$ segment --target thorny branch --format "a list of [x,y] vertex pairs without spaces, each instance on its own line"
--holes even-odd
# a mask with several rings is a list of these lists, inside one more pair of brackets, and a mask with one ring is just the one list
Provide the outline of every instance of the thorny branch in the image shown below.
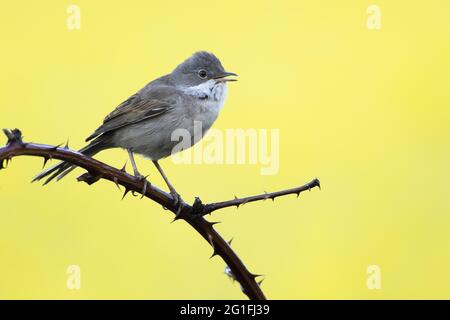
[[174,213],[181,210],[177,218],[184,220],[190,225],[210,244],[213,249],[212,257],[218,255],[227,263],[226,274],[239,282],[244,293],[252,300],[266,300],[265,296],[260,287],[261,281],[256,281],[257,275],[250,272],[231,247],[231,242],[226,242],[212,226],[216,223],[207,221],[203,216],[217,210],[232,206],[238,207],[246,203],[279,197],[290,194],[299,194],[304,191],[320,186],[319,180],[315,179],[301,187],[238,199],[208,204],[203,204],[198,197],[192,206],[180,199],[180,208],[174,204],[174,200],[170,194],[163,191],[144,179],[133,176],[127,173],[124,168],[117,169],[80,153],[69,149],[67,144],[63,147],[23,142],[21,131],[17,129],[11,130],[3,129],[8,139],[7,145],[0,149],[0,170],[4,168],[13,157],[25,155],[42,157],[45,163],[50,159],[57,159],[71,163],[87,170],[84,174],[78,177],[78,181],[83,181],[90,185],[101,179],[109,180],[125,188],[124,196],[129,192],[138,193],[156,202]]
[[298,187],[275,192],[268,193],[266,192],[262,194],[258,195],[241,198],[234,197],[236,199],[226,201],[213,203],[204,205],[201,212],[202,215],[210,214],[214,211],[228,207],[236,206],[238,208],[246,203],[270,199],[273,201],[278,197],[287,195],[292,194],[296,194],[299,198],[300,193],[307,190],[310,190],[315,187],[320,187],[320,181],[317,179],[315,179],[310,182],[302,186]]

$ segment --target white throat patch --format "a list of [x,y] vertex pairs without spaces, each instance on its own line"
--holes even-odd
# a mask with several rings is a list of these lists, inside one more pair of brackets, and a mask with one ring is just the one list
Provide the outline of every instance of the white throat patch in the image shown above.
[[185,94],[191,95],[200,99],[207,99],[214,100],[220,103],[223,103],[226,97],[227,89],[226,84],[222,82],[218,83],[214,80],[209,80],[199,85],[190,87],[183,87],[182,90]]

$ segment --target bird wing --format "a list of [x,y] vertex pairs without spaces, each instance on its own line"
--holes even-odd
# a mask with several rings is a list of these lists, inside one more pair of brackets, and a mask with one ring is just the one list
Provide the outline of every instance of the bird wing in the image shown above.
[[169,111],[172,107],[172,103],[171,103],[165,99],[164,100],[148,97],[143,98],[138,92],[119,105],[118,107],[105,117],[103,124],[85,140],[88,141],[100,135],[117,129],[128,125],[137,123],[144,120],[157,117]]

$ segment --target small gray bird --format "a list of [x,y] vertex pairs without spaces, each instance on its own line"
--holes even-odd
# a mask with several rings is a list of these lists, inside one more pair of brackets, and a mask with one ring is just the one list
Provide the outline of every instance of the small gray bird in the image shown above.
[[[175,68],[172,72],[149,83],[138,92],[122,103],[105,118],[102,125],[93,132],[86,140],[91,142],[79,151],[88,156],[92,156],[103,150],[117,147],[127,149],[135,176],[143,178],[137,169],[134,159],[133,152],[151,159],[164,179],[175,201],[179,202],[179,196],[160,166],[158,160],[171,155],[173,148],[179,142],[171,139],[173,131],[180,128],[187,130],[194,138],[194,121],[200,122],[202,126],[202,134],[206,133],[216,119],[224,103],[227,92],[226,82],[237,80],[228,76],[238,76],[230,72],[226,72],[218,58],[212,53],[201,51],[195,53]],[[44,185],[56,178],[60,180],[76,167],[64,161],[38,174],[32,181],[37,181],[48,176]],[[191,139],[190,146],[197,142]]]

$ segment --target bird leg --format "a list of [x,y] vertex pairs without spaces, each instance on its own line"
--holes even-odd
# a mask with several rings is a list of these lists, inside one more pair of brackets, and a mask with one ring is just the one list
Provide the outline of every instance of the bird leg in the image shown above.
[[170,191],[170,193],[174,199],[174,205],[178,205],[179,206],[176,214],[178,216],[181,210],[181,198],[179,194],[178,194],[173,186],[170,182],[159,164],[157,160],[153,160],[153,162],[159,172],[163,178],[166,184]]
[[131,150],[132,149],[127,149],[131,164],[134,172],[134,176],[140,179],[141,180],[145,180],[144,186],[142,192],[141,191],[142,195],[141,199],[144,196],[147,190],[147,187],[148,181],[147,181],[145,176],[141,175],[138,170],[136,165],[133,153]]
[[132,149],[127,149],[128,153],[132,166],[134,173],[135,176],[140,178],[143,177],[139,172],[136,165],[133,153],[131,150]]

